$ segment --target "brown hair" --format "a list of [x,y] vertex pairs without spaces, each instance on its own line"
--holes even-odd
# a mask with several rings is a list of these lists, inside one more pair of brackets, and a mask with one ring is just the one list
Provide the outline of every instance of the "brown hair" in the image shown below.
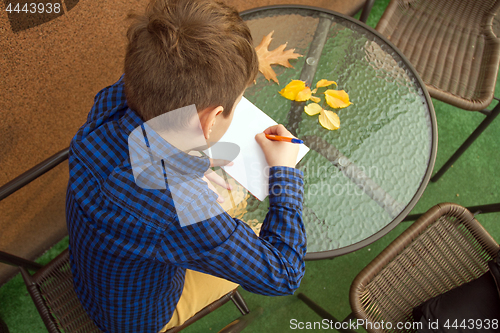
[[236,99],[255,78],[258,72],[258,62],[249,29],[236,10],[219,1],[205,0],[152,0],[148,6],[144,15],[129,14],[129,18],[134,20],[127,32],[129,42],[126,53],[124,69],[125,75],[124,80],[126,98],[130,108],[134,110],[146,121],[172,110],[195,103],[198,111],[210,107],[222,105],[224,109],[223,116],[229,116]]

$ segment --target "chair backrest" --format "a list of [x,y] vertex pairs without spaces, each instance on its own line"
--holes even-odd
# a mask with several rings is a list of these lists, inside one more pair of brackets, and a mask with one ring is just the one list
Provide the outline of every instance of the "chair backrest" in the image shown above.
[[[463,207],[453,204],[441,204],[432,208],[397,238],[356,277],[351,287],[350,300],[353,312],[359,319],[365,319],[374,325],[364,327],[370,332],[385,332],[389,331],[408,332],[415,332],[413,327],[394,331],[397,322],[412,322],[412,308],[427,300],[481,276],[488,270],[487,262],[496,257],[499,246],[477,221],[471,213]],[[385,330],[380,328],[381,321],[393,323],[393,330]]]
[[414,66],[426,84],[431,96],[448,103],[467,110],[482,110],[491,103],[496,82],[500,55],[500,40],[492,27],[496,14],[500,7],[500,1],[496,0],[392,0],[375,28],[393,42],[405,55]]
[[59,333],[63,332],[80,333],[99,333],[101,332],[86,313],[78,299],[73,287],[73,280],[69,260],[69,252],[68,248],[48,264],[38,271],[32,276],[22,267],[21,272],[29,292],[46,326],[50,333]]

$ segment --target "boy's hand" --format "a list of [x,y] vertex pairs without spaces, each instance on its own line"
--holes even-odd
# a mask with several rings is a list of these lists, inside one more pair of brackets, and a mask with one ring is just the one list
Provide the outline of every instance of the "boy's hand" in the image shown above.
[[[217,202],[222,203],[226,200],[217,192],[217,190],[212,183],[214,183],[228,190],[232,190],[232,186],[216,173],[212,169],[208,169],[203,178],[202,179],[207,183],[208,187],[218,195]],[[229,166],[234,164],[233,162],[220,159],[210,159],[210,167],[222,166],[229,165]]]
[[299,145],[293,143],[278,141],[273,141],[266,138],[264,134],[278,135],[288,137],[294,137],[283,125],[279,124],[280,125],[275,125],[268,128],[262,133],[257,134],[255,138],[258,143],[261,147],[265,155],[267,162],[271,167],[278,166],[295,167],[299,150]]

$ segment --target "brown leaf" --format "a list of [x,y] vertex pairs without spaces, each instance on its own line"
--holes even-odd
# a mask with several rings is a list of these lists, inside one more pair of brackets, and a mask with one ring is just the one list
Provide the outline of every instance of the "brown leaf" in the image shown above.
[[288,43],[283,44],[279,46],[275,49],[271,51],[267,50],[272,39],[272,34],[275,32],[273,31],[264,37],[259,45],[255,48],[258,56],[259,62],[259,70],[264,76],[268,80],[272,80],[279,84],[276,74],[271,67],[272,64],[278,64],[288,68],[294,67],[289,63],[289,59],[296,59],[303,56],[294,52],[294,49],[284,51]]

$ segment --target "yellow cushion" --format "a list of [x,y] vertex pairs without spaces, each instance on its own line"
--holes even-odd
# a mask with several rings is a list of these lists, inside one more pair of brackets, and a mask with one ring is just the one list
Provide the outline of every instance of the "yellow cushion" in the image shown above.
[[236,284],[227,280],[188,269],[186,272],[184,287],[182,294],[171,319],[169,322],[160,332],[164,332],[169,329],[183,324],[187,320],[208,305],[217,300],[238,287],[238,284]]

